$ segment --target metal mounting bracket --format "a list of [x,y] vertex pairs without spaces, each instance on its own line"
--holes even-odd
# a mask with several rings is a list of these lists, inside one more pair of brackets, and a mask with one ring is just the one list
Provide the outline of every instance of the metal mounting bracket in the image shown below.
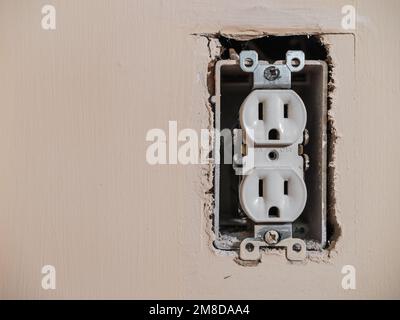
[[285,89],[291,87],[291,73],[300,71],[304,68],[305,62],[305,56],[303,51],[291,50],[287,51],[285,61],[278,61],[271,65],[268,61],[259,61],[257,52],[252,50],[240,51],[239,61],[240,67],[244,72],[250,72],[254,73],[253,82],[253,89],[267,88],[272,89],[280,88]]
[[304,241],[300,239],[292,238],[288,238],[281,241],[273,245],[269,245],[264,241],[259,240],[255,238],[247,238],[242,241],[240,245],[240,249],[239,254],[240,259],[246,261],[254,261],[261,260],[261,254],[260,247],[281,248],[286,248],[286,258],[291,261],[303,261],[306,257],[306,245]]

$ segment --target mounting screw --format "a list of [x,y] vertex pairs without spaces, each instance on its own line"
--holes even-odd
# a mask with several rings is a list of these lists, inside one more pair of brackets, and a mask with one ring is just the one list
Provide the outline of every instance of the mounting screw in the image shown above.
[[269,66],[271,67],[267,67],[264,71],[264,77],[269,81],[273,81],[279,78],[280,76],[280,70],[274,66]]
[[302,154],[302,156],[304,160],[304,170],[306,171],[308,170],[310,166],[310,162],[309,157],[307,154]]
[[266,232],[264,236],[264,240],[265,240],[267,244],[274,245],[272,244],[277,244],[279,241],[280,236],[278,232],[274,230],[270,230]]
[[302,248],[301,244],[297,243],[295,243],[292,247],[293,251],[298,252],[300,252]]
[[254,249],[254,245],[251,243],[247,243],[245,247],[248,252],[252,252]]
[[309,142],[309,133],[307,129],[305,129],[303,135],[304,145],[307,145]]

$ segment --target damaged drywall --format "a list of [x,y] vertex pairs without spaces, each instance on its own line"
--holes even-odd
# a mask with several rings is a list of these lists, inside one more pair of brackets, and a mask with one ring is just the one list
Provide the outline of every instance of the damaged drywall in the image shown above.
[[[334,67],[334,63],[329,53],[330,44],[328,43],[323,34],[314,35],[297,33],[296,35],[283,33],[287,36],[303,36],[319,44],[321,52],[319,56],[317,55],[309,59],[324,60],[328,66],[328,109],[327,132],[327,151],[328,157],[327,162],[327,248],[322,248],[318,243],[311,241],[307,241],[308,253],[308,260],[318,262],[322,261],[329,262],[336,250],[336,244],[341,235],[341,227],[336,214],[336,207],[335,184],[336,179],[335,170],[335,147],[338,137],[335,126],[335,122],[332,110],[334,106],[334,91],[335,87],[333,73]],[[216,61],[229,58],[229,48],[239,53],[242,48],[247,47],[248,42],[256,39],[260,41],[273,38],[278,41],[282,39],[283,35],[278,35],[266,34],[265,32],[249,31],[237,33],[225,31],[214,34],[198,34],[194,36],[203,37],[207,39],[207,45],[210,61],[207,67],[207,85],[209,96],[209,100],[206,106],[210,121],[209,126],[210,131],[214,128],[214,106],[212,98],[215,94],[215,88],[214,69]],[[244,262],[237,258],[233,252],[218,250],[212,244],[215,239],[213,224],[208,223],[211,229],[207,228],[206,232],[208,235],[209,246],[219,254],[234,256],[237,263],[244,266],[253,266],[257,264],[253,262]],[[213,196],[214,190],[212,185],[207,184],[204,190],[208,200],[204,204],[204,216],[206,216],[209,222],[213,220],[214,200]],[[210,165],[209,170],[204,173],[207,181],[209,182],[214,179],[214,166]],[[264,249],[265,254],[273,254],[284,255],[286,250],[280,249]],[[273,60],[277,60],[284,55],[281,51]]]

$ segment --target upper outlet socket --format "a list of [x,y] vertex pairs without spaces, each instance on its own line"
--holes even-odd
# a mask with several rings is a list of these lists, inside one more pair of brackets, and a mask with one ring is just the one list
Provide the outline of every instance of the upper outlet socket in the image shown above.
[[240,112],[240,118],[241,126],[246,132],[246,138],[250,139],[254,144],[259,145],[283,146],[293,144],[301,139],[306,125],[307,115],[303,100],[292,90],[270,90],[255,90],[250,93],[241,105]]

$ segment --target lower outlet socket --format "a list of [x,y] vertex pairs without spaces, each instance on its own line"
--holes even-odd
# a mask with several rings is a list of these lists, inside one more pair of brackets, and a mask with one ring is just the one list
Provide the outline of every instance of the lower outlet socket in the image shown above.
[[257,223],[279,223],[292,222],[300,216],[305,206],[307,195],[307,189],[302,177],[290,168],[254,168],[249,175],[244,176],[240,186],[240,195],[239,195],[241,206],[250,219]]

